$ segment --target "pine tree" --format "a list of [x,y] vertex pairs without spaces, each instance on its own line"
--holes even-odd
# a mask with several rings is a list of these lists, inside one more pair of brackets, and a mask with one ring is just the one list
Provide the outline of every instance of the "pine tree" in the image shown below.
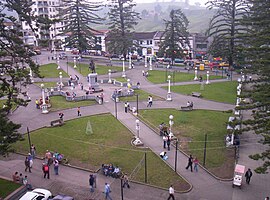
[[99,17],[97,13],[101,8],[101,2],[94,2],[86,0],[63,0],[60,8],[59,9],[59,19],[64,22],[64,29],[63,34],[68,36],[66,39],[66,46],[73,47],[77,47],[80,53],[88,49],[94,49],[96,44],[95,43],[95,39],[94,32],[98,31],[91,27],[91,25],[96,24],[100,24],[103,19]]
[[172,59],[172,64],[174,63],[174,59],[177,58],[183,58],[184,56],[184,51],[188,48],[190,47],[189,41],[188,39],[189,33],[187,29],[189,22],[185,15],[184,14],[181,10],[182,9],[179,9],[175,10],[171,10],[170,13],[169,20],[164,20],[165,22],[166,27],[164,32],[162,36],[161,37],[161,42],[160,47],[159,54],[163,55],[166,54],[166,58],[167,57]]
[[248,14],[248,5],[245,0],[211,0],[206,3],[209,9],[217,9],[216,14],[212,17],[207,33],[208,37],[213,37],[213,41],[209,48],[209,52],[215,57],[219,56],[223,58],[228,62],[231,67],[234,65],[238,64],[238,58],[242,58],[241,53],[238,49],[242,47],[243,42],[241,39],[240,34],[247,32],[248,29],[240,22],[243,17]]
[[[32,19],[23,13],[18,14],[24,17],[19,17],[19,20],[13,17],[6,16],[5,14],[1,12],[0,17],[0,98],[4,100],[4,107],[0,109],[0,154],[4,155],[12,150],[10,145],[20,139],[21,135],[16,131],[20,126],[13,123],[7,118],[7,116],[13,105],[27,105],[26,99],[22,99],[20,94],[22,93],[23,89],[26,90],[27,84],[31,83],[29,73],[30,68],[35,74],[39,75],[38,68],[32,60],[29,54],[29,47],[24,44],[22,39],[21,24],[21,20],[28,20]],[[8,6],[9,7],[22,7],[22,5],[1,4],[0,7],[1,11]],[[23,8],[27,10],[30,8]]]
[[246,82],[242,97],[251,98],[251,104],[243,104],[242,109],[252,109],[252,119],[244,121],[246,128],[243,130],[248,131],[252,130],[257,134],[263,136],[259,143],[267,145],[266,150],[262,153],[257,154],[250,156],[252,158],[256,160],[260,159],[264,161],[263,165],[255,170],[258,173],[266,173],[270,167],[270,151],[269,147],[270,143],[270,72],[270,17],[270,5],[268,0],[250,0],[249,2],[251,6],[249,15],[242,20],[243,25],[248,26],[250,31],[246,34],[242,34],[245,44],[243,51],[245,54],[245,63],[243,63],[246,67],[243,73],[248,73],[256,75],[256,79]]
[[133,7],[137,5],[131,0],[111,0],[109,6],[110,10],[108,14],[109,18],[109,29],[110,31],[107,37],[108,45],[108,49],[110,53],[118,54],[122,55],[126,60],[126,56],[129,49],[133,44],[133,39],[132,30],[134,30],[134,26],[137,25],[137,21],[140,19],[139,14],[140,13],[135,12],[133,8]]

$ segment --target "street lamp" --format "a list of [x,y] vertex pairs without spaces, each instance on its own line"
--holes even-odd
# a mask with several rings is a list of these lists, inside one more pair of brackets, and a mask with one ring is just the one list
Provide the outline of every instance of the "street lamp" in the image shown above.
[[152,67],[152,56],[150,56],[149,69],[149,70],[153,70]]
[[33,73],[31,68],[30,67],[29,74],[31,83],[33,83],[34,82],[33,77]]
[[130,80],[131,79],[127,79],[127,87],[129,93],[131,88]]
[[210,84],[209,77],[209,71],[207,71],[207,79],[206,84]]
[[111,69],[110,70],[109,68],[108,73],[109,78],[108,83],[112,84],[110,83],[112,83],[111,76]]
[[197,73],[198,73],[197,68],[196,66],[195,68],[195,72],[194,70],[195,75],[194,80],[198,80]]
[[76,57],[74,57],[74,69],[76,69],[77,68],[76,63]]
[[60,61],[59,62],[59,57],[57,57],[57,69],[59,70],[61,68],[59,63]]
[[136,126],[137,134],[137,138],[139,138],[140,124],[139,125],[140,122],[137,118],[136,121]]
[[44,84],[41,84],[42,92],[42,102],[41,109],[43,114],[44,114],[48,113],[46,101],[45,103],[45,91]]
[[129,69],[132,69],[131,54],[129,52]]
[[123,57],[122,62],[123,60],[123,66],[122,77],[125,78],[126,77],[125,70],[125,59]]
[[147,68],[147,55],[145,55],[145,68]]
[[60,90],[61,90],[63,86],[62,77],[63,79],[62,73],[63,72],[59,72],[60,84]]
[[172,101],[171,93],[170,88],[170,81],[171,77],[169,74],[168,79],[168,90],[167,97],[167,101]]
[[173,136],[172,129],[173,123],[174,125],[173,118],[174,118],[173,115],[170,115],[169,118],[169,126],[170,124],[169,135],[171,139]]

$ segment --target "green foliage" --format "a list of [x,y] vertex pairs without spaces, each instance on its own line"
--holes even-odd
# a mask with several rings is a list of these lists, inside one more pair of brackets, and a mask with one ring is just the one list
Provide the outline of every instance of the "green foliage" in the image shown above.
[[170,19],[168,20],[164,20],[165,22],[166,27],[164,32],[162,36],[161,37],[160,52],[159,53],[164,55],[169,58],[171,58],[173,63],[175,58],[183,58],[184,56],[184,51],[188,46],[190,49],[190,46],[188,38],[189,34],[187,30],[187,29],[189,22],[185,15],[184,14],[180,9],[177,10],[171,10],[170,13]]
[[137,5],[136,4],[135,2],[134,4],[132,0],[111,0],[109,6],[110,10],[108,14],[109,20],[109,27],[110,31],[107,38],[108,40],[108,48],[109,52],[121,55],[123,55],[125,59],[130,46],[131,48],[133,44],[133,36],[131,32],[134,28],[135,24],[136,25],[139,18],[139,13],[135,12],[133,7]]
[[97,2],[90,1],[84,0],[63,0],[60,6],[59,18],[64,22],[64,29],[63,34],[68,36],[66,39],[66,46],[74,47],[78,48],[80,52],[82,52],[88,49],[92,49],[96,46],[94,32],[98,32],[97,30],[93,29],[92,24],[100,24],[103,19],[98,16],[97,11],[101,9],[101,3]]
[[249,73],[256,74],[257,76],[256,80],[246,83],[243,91],[243,95],[251,99],[251,104],[243,105],[240,107],[243,109],[252,109],[252,117],[254,118],[245,121],[245,131],[252,131],[263,136],[261,143],[267,145],[268,148],[262,153],[251,156],[251,158],[265,161],[263,165],[255,170],[258,173],[267,173],[270,168],[270,152],[269,148],[270,142],[270,79],[269,75],[270,73],[270,47],[269,43],[270,39],[270,17],[269,19],[270,11],[270,5],[268,0],[250,0],[249,2],[251,5],[249,15],[242,20],[243,25],[249,26],[250,30],[248,33],[241,35],[245,40],[245,46],[243,49],[246,58],[245,61],[246,69],[243,73]]
[[228,62],[231,67],[236,64],[237,64],[238,58],[243,58],[239,50],[242,47],[243,43],[240,36],[242,33],[246,33],[249,29],[240,22],[244,16],[248,15],[248,5],[245,0],[209,0],[207,3],[209,9],[218,8],[216,14],[212,17],[207,33],[208,37],[213,37],[213,41],[209,48],[209,52],[214,56],[219,56],[223,58]]
[[[17,131],[20,126],[8,120],[7,115],[14,105],[27,105],[27,100],[20,98],[20,94],[31,81],[30,80],[29,69],[39,76],[38,66],[33,62],[29,54],[29,47],[24,44],[22,38],[20,26],[23,20],[30,24],[32,19],[30,5],[33,3],[28,1],[7,0],[4,4],[0,4],[0,9],[11,8],[16,11],[19,16],[20,21],[12,17],[7,16],[3,13],[0,14],[0,33],[1,37],[0,44],[0,98],[4,98],[6,100],[5,104],[6,108],[0,108],[0,154],[3,155],[12,151],[11,144],[14,143],[22,137]],[[26,86],[24,88],[19,86]]]

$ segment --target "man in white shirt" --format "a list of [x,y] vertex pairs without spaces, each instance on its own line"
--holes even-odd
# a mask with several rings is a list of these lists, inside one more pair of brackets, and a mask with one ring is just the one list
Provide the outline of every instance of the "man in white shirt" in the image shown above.
[[174,189],[172,185],[171,185],[169,189],[169,195],[168,200],[170,200],[172,198],[174,200],[175,200],[174,193]]
[[119,176],[120,172],[120,170],[118,166],[116,166],[113,172],[112,177],[117,178]]

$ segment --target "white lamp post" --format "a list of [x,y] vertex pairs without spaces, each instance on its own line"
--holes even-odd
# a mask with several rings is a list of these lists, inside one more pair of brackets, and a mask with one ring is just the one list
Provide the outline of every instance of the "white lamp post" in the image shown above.
[[169,124],[170,126],[169,135],[171,139],[173,136],[172,129],[173,123],[174,125],[173,118],[174,118],[173,115],[170,115],[169,118]]
[[122,62],[123,60],[123,66],[122,77],[125,78],[126,77],[125,70],[125,59],[123,57]]
[[194,70],[195,75],[194,80],[198,80],[197,73],[198,73],[197,68],[196,66],[195,68],[195,72]]
[[152,67],[152,56],[150,56],[149,69],[149,70],[153,70]]
[[74,57],[74,69],[77,68],[76,63],[76,57]]
[[33,83],[34,82],[33,77],[33,73],[31,68],[30,67],[29,74],[31,83]]
[[42,102],[41,109],[43,114],[44,114],[48,113],[46,101],[45,103],[45,93],[44,84],[41,84],[42,92]]
[[170,86],[170,81],[171,77],[169,74],[168,79],[168,90],[167,97],[167,101],[172,101],[171,93]]
[[131,84],[130,83],[130,79],[127,79],[127,86],[128,92],[130,92]]
[[112,83],[111,76],[111,69],[110,70],[109,68],[108,73],[109,78],[108,83],[112,84],[110,83]]
[[207,71],[207,79],[206,84],[210,84],[209,77],[209,71]]
[[132,68],[131,55],[130,53],[129,55],[129,69],[131,69]]
[[62,77],[63,79],[62,73],[63,72],[59,72],[60,86],[60,90],[61,90],[63,86]]
[[136,121],[136,128],[137,134],[137,138],[139,138],[140,124],[139,125],[140,122],[137,118]]
[[147,68],[147,55],[145,55],[145,68]]
[[61,68],[59,63],[60,61],[59,62],[59,57],[57,57],[57,69],[59,70]]

